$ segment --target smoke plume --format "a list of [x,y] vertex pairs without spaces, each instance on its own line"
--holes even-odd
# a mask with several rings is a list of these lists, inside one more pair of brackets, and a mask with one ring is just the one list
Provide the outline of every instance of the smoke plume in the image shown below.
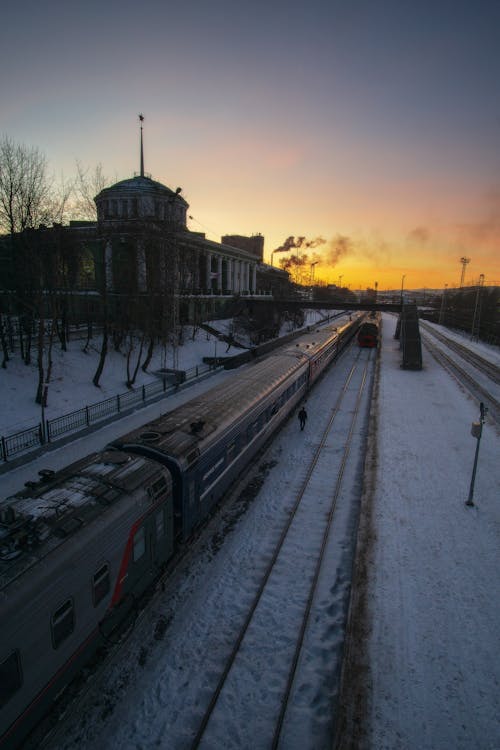
[[326,243],[325,239],[319,236],[311,240],[306,240],[305,236],[293,237],[295,236],[289,236],[282,245],[272,251],[272,254],[278,253],[287,252],[293,249],[306,248],[313,248]]
[[329,242],[324,262],[328,265],[333,267],[337,265],[337,263],[347,255],[354,253],[354,243],[349,237],[339,234]]

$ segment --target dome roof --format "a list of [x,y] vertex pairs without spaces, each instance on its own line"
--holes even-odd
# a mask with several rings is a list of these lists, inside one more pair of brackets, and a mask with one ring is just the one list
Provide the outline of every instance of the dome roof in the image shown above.
[[95,200],[103,199],[122,196],[135,197],[146,194],[172,198],[173,197],[187,206],[188,205],[180,193],[179,187],[175,192],[166,186],[145,176],[136,176],[118,182],[111,186],[103,189],[96,197]]

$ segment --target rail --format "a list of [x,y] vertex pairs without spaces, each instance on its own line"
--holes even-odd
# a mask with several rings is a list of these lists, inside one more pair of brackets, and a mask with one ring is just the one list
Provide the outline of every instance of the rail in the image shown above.
[[[0,437],[0,461],[5,462],[14,457],[56,441],[65,435],[86,429],[99,422],[124,413],[164,396],[170,395],[177,392],[179,388],[179,383],[170,384],[166,375],[157,380],[104,400],[40,423],[24,430],[8,435]],[[219,364],[206,364],[193,367],[183,372],[182,382],[186,383],[217,369],[221,369]]]

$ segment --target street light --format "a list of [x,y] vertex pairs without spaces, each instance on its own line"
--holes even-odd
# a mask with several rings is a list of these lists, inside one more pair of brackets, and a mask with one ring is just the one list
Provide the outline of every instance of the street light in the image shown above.
[[478,459],[480,441],[482,434],[482,429],[485,421],[486,413],[489,411],[482,401],[480,404],[480,416],[479,421],[472,424],[471,432],[472,436],[476,438],[477,442],[476,445],[472,476],[471,479],[468,498],[465,504],[468,506],[473,506],[474,504],[473,500],[474,488]]
[[401,305],[403,305],[403,295],[404,281],[406,277],[406,275],[403,275],[401,281]]
[[339,275],[339,283],[338,285],[340,289],[341,287],[341,283],[343,276],[344,275]]

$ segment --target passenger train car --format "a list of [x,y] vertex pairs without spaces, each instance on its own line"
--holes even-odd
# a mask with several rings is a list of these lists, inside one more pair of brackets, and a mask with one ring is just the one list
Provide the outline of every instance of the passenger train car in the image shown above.
[[357,336],[358,344],[361,347],[375,348],[378,344],[379,332],[379,325],[377,319],[370,319],[370,321],[364,322],[360,325]]
[[95,453],[58,472],[42,471],[38,482],[30,482],[22,492],[0,504],[0,747],[17,748],[92,654],[130,619],[139,598],[148,590],[175,553],[205,519],[252,458],[299,403],[311,385],[358,330],[358,317],[342,326],[329,325],[306,334],[259,361],[236,370],[230,379],[156,420],[122,437],[101,453]]

